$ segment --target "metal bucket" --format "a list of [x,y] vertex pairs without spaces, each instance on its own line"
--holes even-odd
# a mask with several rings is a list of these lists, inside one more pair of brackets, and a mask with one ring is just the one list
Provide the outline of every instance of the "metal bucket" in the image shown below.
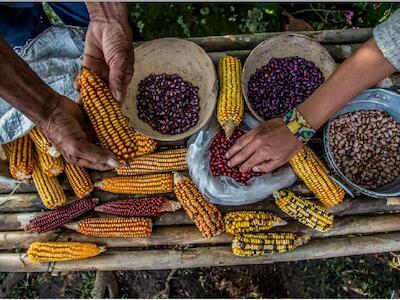
[[336,178],[334,178],[352,192],[364,194],[376,198],[382,198],[398,196],[400,195],[400,176],[393,182],[374,190],[369,190],[354,183],[343,174],[335,162],[330,145],[329,136],[329,131],[333,120],[339,116],[346,113],[362,110],[373,110],[384,111],[391,115],[396,121],[400,123],[400,95],[390,91],[382,89],[371,89],[363,92],[362,94],[355,98],[331,118],[325,126],[323,132],[323,141],[325,158],[329,167]]

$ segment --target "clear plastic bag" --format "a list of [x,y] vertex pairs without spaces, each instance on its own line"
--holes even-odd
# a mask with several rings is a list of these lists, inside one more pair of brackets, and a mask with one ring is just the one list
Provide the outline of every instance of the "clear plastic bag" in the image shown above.
[[[190,138],[188,142],[188,151],[187,158],[189,169],[189,173],[192,179],[196,184],[203,195],[209,199],[212,203],[223,205],[230,205],[234,206],[255,203],[266,198],[274,192],[280,189],[290,186],[295,182],[297,178],[290,166],[286,165],[280,168],[275,172],[252,178],[246,185],[236,182],[232,178],[225,176],[214,177],[211,173],[209,166],[210,158],[209,147],[212,142],[214,137],[221,129],[216,120],[216,118],[212,118],[210,122],[197,133]],[[258,126],[260,122],[246,113],[243,120],[244,125],[240,127],[243,131],[247,131]]]

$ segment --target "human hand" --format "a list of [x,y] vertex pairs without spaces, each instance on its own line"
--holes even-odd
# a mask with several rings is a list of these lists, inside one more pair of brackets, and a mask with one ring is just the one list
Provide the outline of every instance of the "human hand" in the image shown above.
[[227,151],[226,156],[229,166],[233,167],[241,164],[240,171],[245,172],[251,170],[255,172],[271,172],[289,161],[295,155],[299,152],[303,145],[291,132],[284,123],[281,118],[276,118],[265,122],[258,127],[248,132],[238,139],[236,143]]
[[84,67],[96,73],[109,83],[110,89],[115,99],[122,104],[126,95],[127,89],[133,74],[134,58],[132,39],[132,32],[128,21],[123,18],[101,16],[101,17],[91,15],[91,18],[86,35],[83,63]]
[[43,132],[46,137],[50,139],[66,160],[70,163],[81,166],[102,171],[109,170],[119,166],[118,162],[115,160],[115,156],[109,150],[97,146],[90,142],[85,132],[89,132],[88,129],[85,129],[87,122],[85,122],[81,109],[77,104],[67,98],[57,94],[52,100],[52,105],[47,118],[37,124]]

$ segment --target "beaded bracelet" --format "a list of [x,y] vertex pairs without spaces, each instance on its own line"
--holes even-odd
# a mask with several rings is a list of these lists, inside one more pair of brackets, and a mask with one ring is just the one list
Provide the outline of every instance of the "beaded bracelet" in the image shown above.
[[283,119],[284,122],[291,132],[295,135],[298,140],[305,143],[307,142],[315,135],[316,131],[317,130],[313,129],[306,119],[303,116],[297,109],[296,107],[286,113]]

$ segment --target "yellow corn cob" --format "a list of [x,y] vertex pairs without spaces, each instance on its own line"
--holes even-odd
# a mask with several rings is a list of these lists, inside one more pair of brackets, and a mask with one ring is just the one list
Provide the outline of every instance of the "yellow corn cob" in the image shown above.
[[203,236],[207,238],[211,238],[225,230],[224,220],[220,212],[216,206],[205,199],[195,185],[192,180],[177,173],[174,174],[174,181],[175,185],[174,190],[176,196],[188,216],[195,224]]
[[122,194],[133,194],[148,195],[153,194],[168,193],[173,191],[173,179],[172,174],[166,173],[162,174],[154,174],[134,176],[117,176],[103,179],[95,183],[95,187],[108,192]]
[[123,115],[120,105],[113,97],[109,89],[105,83],[97,74],[93,73],[86,69],[84,69],[78,77],[78,81],[80,85],[81,100],[84,108],[87,113],[102,146],[110,150],[120,158],[126,159],[139,155],[153,152],[156,146],[156,142],[150,138],[136,132],[130,125],[127,118]]
[[304,146],[297,155],[290,160],[290,164],[297,175],[316,196],[326,207],[332,207],[342,202],[344,198],[345,194],[344,190],[334,181],[329,178],[327,169],[323,163],[309,147]]
[[70,184],[76,196],[80,199],[84,198],[90,195],[94,188],[93,182],[87,170],[81,167],[65,162],[65,173]]
[[60,157],[55,158],[41,151],[36,147],[36,152],[40,166],[40,167],[45,174],[50,177],[56,177],[64,172],[64,164],[62,158]]
[[41,170],[40,165],[38,161],[37,154],[35,154],[35,159],[32,177],[37,190],[40,197],[42,201],[46,208],[50,209],[54,209],[63,205],[66,201],[66,196],[61,186],[56,177],[49,177]]
[[310,240],[310,237],[305,235],[299,235],[292,233],[247,233],[245,234],[240,234],[235,236],[232,243],[232,250],[235,255],[242,256],[254,256],[267,255],[275,253],[281,253],[285,252],[290,251],[306,243]]
[[51,156],[56,158],[60,156],[60,152],[56,149],[56,147],[52,145],[50,141],[45,137],[43,133],[39,128],[35,127],[29,132],[29,136],[35,144],[36,148],[45,153],[46,153]]
[[186,156],[187,150],[186,148],[178,149],[155,153],[140,156],[129,161],[129,166],[125,167],[120,167],[116,169],[117,174],[125,176],[128,175],[136,175],[176,171],[183,170],[187,169]]
[[220,88],[217,109],[217,117],[218,121],[224,130],[227,137],[230,138],[234,130],[234,128],[240,124],[243,118],[244,108],[244,101],[241,84],[242,68],[241,63],[239,59],[231,56],[226,56],[220,59],[218,67]]
[[67,228],[74,229],[78,231],[79,233],[90,236],[103,237],[147,237],[151,235],[152,229],[152,219],[145,217],[133,217],[129,218],[119,217],[114,218],[89,218],[82,220],[77,224],[73,224],[67,225]]
[[33,242],[30,246],[27,252],[28,257],[29,261],[41,263],[48,262],[53,262],[82,259],[95,256],[105,251],[105,247],[98,246],[92,243],[72,242]]
[[276,201],[277,206],[284,212],[291,217],[295,219],[301,223],[318,231],[322,232],[326,232],[330,231],[333,225],[333,215],[329,214],[327,210],[323,207],[301,197],[296,195],[290,191],[282,191],[274,193]]
[[286,225],[288,223],[282,219],[278,216],[272,213],[260,211],[236,211],[227,213],[225,217],[225,224],[226,232],[230,234],[234,234],[256,232],[264,231],[268,230],[273,227],[278,226]]
[[22,137],[15,140],[10,143],[3,145],[7,157],[9,161],[9,170],[12,177],[18,180],[24,181],[31,179],[33,170],[33,147],[32,142],[28,135]]

